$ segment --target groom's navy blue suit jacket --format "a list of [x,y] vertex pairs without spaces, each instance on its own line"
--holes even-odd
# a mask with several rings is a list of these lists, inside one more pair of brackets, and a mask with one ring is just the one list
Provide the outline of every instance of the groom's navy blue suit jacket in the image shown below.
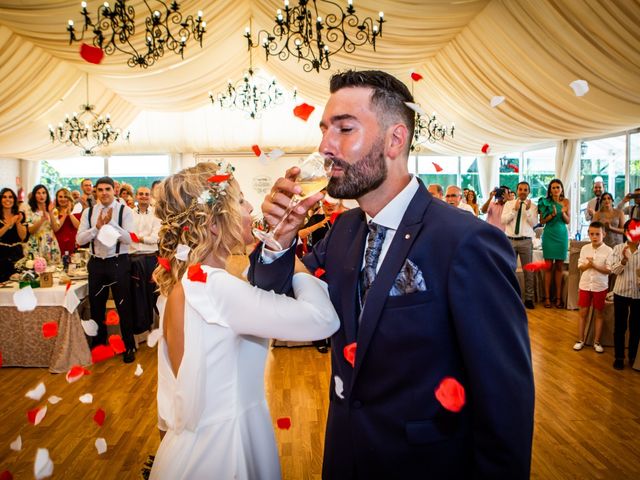
[[[341,328],[332,336],[332,375],[323,467],[324,479],[446,479],[529,479],[533,425],[534,391],[527,321],[515,275],[515,257],[509,241],[500,230],[431,196],[422,183],[409,205],[370,290],[358,325],[357,287],[367,235],[365,214],[358,208],[343,213],[321,243],[303,259],[309,270],[324,269],[332,301],[341,319]],[[268,266],[260,261],[258,248],[253,254],[249,278],[253,284],[280,292],[290,291],[293,268],[293,249]],[[433,393],[445,376],[457,379],[465,388],[466,404],[458,414],[445,409]],[[393,283],[408,258],[422,273],[426,290],[399,296],[388,296]],[[342,355],[345,346],[357,341],[355,368]]]

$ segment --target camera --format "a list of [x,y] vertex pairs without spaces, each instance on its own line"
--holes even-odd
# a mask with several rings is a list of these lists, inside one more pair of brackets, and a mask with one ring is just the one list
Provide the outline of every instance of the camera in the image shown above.
[[630,193],[628,194],[631,200],[640,201],[640,193]]
[[506,191],[502,188],[495,188],[494,190],[496,199],[500,199],[504,198],[505,192]]

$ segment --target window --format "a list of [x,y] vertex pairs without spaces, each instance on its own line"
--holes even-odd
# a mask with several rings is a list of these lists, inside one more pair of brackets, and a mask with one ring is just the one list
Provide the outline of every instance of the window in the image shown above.
[[137,155],[133,156],[116,156],[108,158],[87,156],[45,161],[41,162],[41,181],[52,193],[63,186],[71,190],[80,190],[80,184],[84,178],[89,178],[94,182],[99,178],[107,174],[120,183],[127,183],[136,188],[140,186],[150,186],[153,181],[165,178],[170,172],[170,160],[168,155]]
[[93,181],[104,175],[104,159],[101,157],[75,157],[71,158],[45,161],[41,162],[40,173],[41,183],[47,186],[52,196],[59,189],[64,187],[70,190],[80,190],[80,184],[84,178],[89,178]]
[[461,181],[460,185],[462,189],[468,189],[476,192],[476,197],[479,198],[483,196],[481,190],[478,168],[478,157],[460,157],[460,167]]
[[437,183],[443,186],[445,190],[448,185],[459,185],[458,180],[458,157],[434,156],[419,156],[417,164],[419,178],[423,181],[426,186],[433,183]]
[[108,169],[109,175],[115,180],[121,183],[126,183],[133,186],[134,192],[138,187],[143,186],[150,187],[154,180],[161,180],[170,174],[170,163],[169,156],[165,155],[137,155],[135,156],[115,156],[108,159]]
[[580,185],[580,193],[581,211],[593,196],[592,188],[595,177],[602,177],[605,190],[613,195],[616,202],[620,201],[625,194],[625,159],[626,135],[619,136],[581,142]]
[[515,192],[520,179],[520,171],[521,153],[514,153],[512,154],[508,154],[500,158],[499,171],[499,186],[507,186],[511,191]]
[[549,148],[524,152],[523,157],[523,161],[525,169],[524,180],[530,184],[531,188],[531,198],[537,201],[541,197],[546,197],[548,185],[556,176],[555,171],[555,163],[556,147]]
[[629,191],[631,192],[635,189],[640,187],[640,132],[636,132],[629,135],[630,142],[629,149]]

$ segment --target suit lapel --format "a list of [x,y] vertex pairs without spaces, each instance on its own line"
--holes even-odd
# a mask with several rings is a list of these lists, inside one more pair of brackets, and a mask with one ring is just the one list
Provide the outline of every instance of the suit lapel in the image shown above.
[[421,182],[420,187],[412,199],[394,237],[392,242],[367,296],[367,300],[362,313],[362,321],[358,330],[355,369],[352,382],[357,375],[381,315],[390,290],[397,275],[405,261],[414,242],[423,226],[423,218],[426,210],[432,200]]
[[357,323],[358,320],[356,316],[357,310],[356,306],[358,302],[357,291],[366,236],[368,231],[366,227],[366,220],[363,212],[358,222],[353,224],[350,230],[349,235],[351,242],[344,257],[345,262],[342,277],[344,282],[342,287],[344,291],[342,295],[342,308],[343,320],[347,343],[348,344],[356,340]]

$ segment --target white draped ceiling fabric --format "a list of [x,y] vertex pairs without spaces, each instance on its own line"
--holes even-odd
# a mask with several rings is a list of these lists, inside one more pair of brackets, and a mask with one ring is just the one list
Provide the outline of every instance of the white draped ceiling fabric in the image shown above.
[[[529,146],[626,130],[640,125],[640,0],[354,0],[359,17],[376,15],[382,9],[387,20],[375,53],[370,46],[359,47],[354,54],[339,54],[332,58],[332,71],[305,73],[293,58],[286,62],[271,57],[267,63],[260,49],[254,51],[254,64],[275,77],[286,89],[298,88],[300,99],[318,107],[306,124],[291,114],[293,103],[287,103],[255,120],[211,105],[206,92],[223,90],[228,79],[240,79],[250,62],[243,33],[252,18],[254,32],[272,26],[275,10],[283,4],[280,0],[181,0],[181,12],[191,15],[202,9],[208,25],[202,48],[189,43],[184,60],[170,52],[149,69],[129,68],[123,54],[106,56],[101,65],[88,64],[79,55],[79,43],[69,45],[66,27],[69,18],[81,26],[80,0],[3,0],[0,4],[0,157],[39,160],[77,155],[77,149],[50,144],[46,125],[61,122],[65,113],[76,111],[86,98],[84,75],[89,73],[90,99],[98,112],[111,114],[114,125],[131,129],[130,143],[118,141],[105,153],[182,152],[247,152],[254,143],[265,149],[283,147],[289,151],[312,151],[319,142],[318,122],[328,94],[328,80],[332,72],[349,68],[386,70],[410,84],[410,71],[420,72],[425,78],[413,86],[416,99],[428,112],[435,111],[444,123],[456,122],[456,137],[432,145],[434,153],[479,155],[482,144],[491,144],[492,154],[520,150]],[[590,90],[584,97],[576,97],[568,84],[579,78],[589,82]],[[141,0],[133,0],[139,32],[147,10]],[[497,94],[507,98],[499,107],[491,108],[488,101]],[[99,2],[88,0],[88,9],[94,18]],[[321,14],[331,11],[324,2],[318,1]]]

